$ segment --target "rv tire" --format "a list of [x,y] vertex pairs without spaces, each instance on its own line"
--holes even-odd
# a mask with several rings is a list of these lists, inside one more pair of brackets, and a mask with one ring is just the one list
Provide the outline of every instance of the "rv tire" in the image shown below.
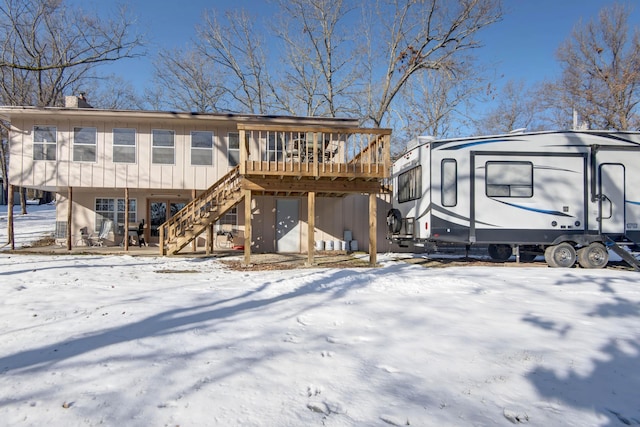
[[510,246],[505,244],[490,244],[488,247],[488,251],[489,255],[493,260],[498,261],[505,261],[509,259],[512,254],[512,250]]
[[609,256],[607,249],[602,243],[595,242],[581,248],[577,252],[577,261],[582,268],[596,269],[603,268],[608,264]]
[[557,245],[547,247],[544,254],[545,260],[549,267],[556,268],[567,268],[571,267],[575,264],[577,255],[574,247],[570,243],[564,242]]

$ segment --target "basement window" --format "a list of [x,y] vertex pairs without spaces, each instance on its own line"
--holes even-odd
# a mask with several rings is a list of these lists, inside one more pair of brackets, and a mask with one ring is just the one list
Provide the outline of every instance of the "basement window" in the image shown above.
[[[95,231],[100,232],[103,222],[107,220],[113,221],[115,234],[122,234],[124,225],[125,215],[125,199],[121,198],[95,198],[95,213],[96,217],[95,224]],[[129,223],[137,223],[137,217],[136,213],[137,207],[137,203],[136,199],[129,199]]]

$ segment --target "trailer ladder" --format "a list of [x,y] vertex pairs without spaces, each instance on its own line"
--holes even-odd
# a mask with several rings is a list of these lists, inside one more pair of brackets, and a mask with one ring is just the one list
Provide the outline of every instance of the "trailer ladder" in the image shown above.
[[606,244],[607,248],[611,250],[622,258],[626,262],[631,266],[637,271],[640,271],[640,261],[637,259],[629,252],[622,247],[616,242],[608,236],[605,236],[606,240]]

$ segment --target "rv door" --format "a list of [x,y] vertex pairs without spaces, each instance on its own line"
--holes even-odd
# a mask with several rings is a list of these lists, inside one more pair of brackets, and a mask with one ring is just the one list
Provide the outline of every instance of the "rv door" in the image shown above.
[[599,213],[601,233],[606,234],[624,234],[625,230],[625,196],[624,192],[625,184],[625,170],[623,164],[616,164],[609,163],[605,164],[601,164],[599,170],[600,184],[599,191],[600,195],[599,200]]

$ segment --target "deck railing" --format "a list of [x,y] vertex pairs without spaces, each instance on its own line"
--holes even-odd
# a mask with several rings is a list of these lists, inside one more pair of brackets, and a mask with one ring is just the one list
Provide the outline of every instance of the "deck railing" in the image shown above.
[[[303,132],[298,128],[266,126],[241,127],[241,149],[245,153],[241,153],[241,173],[248,175],[290,175],[319,177],[384,178],[388,176],[390,164],[390,129],[365,129],[361,128],[347,129],[305,128]],[[246,162],[242,162],[243,156]]]

